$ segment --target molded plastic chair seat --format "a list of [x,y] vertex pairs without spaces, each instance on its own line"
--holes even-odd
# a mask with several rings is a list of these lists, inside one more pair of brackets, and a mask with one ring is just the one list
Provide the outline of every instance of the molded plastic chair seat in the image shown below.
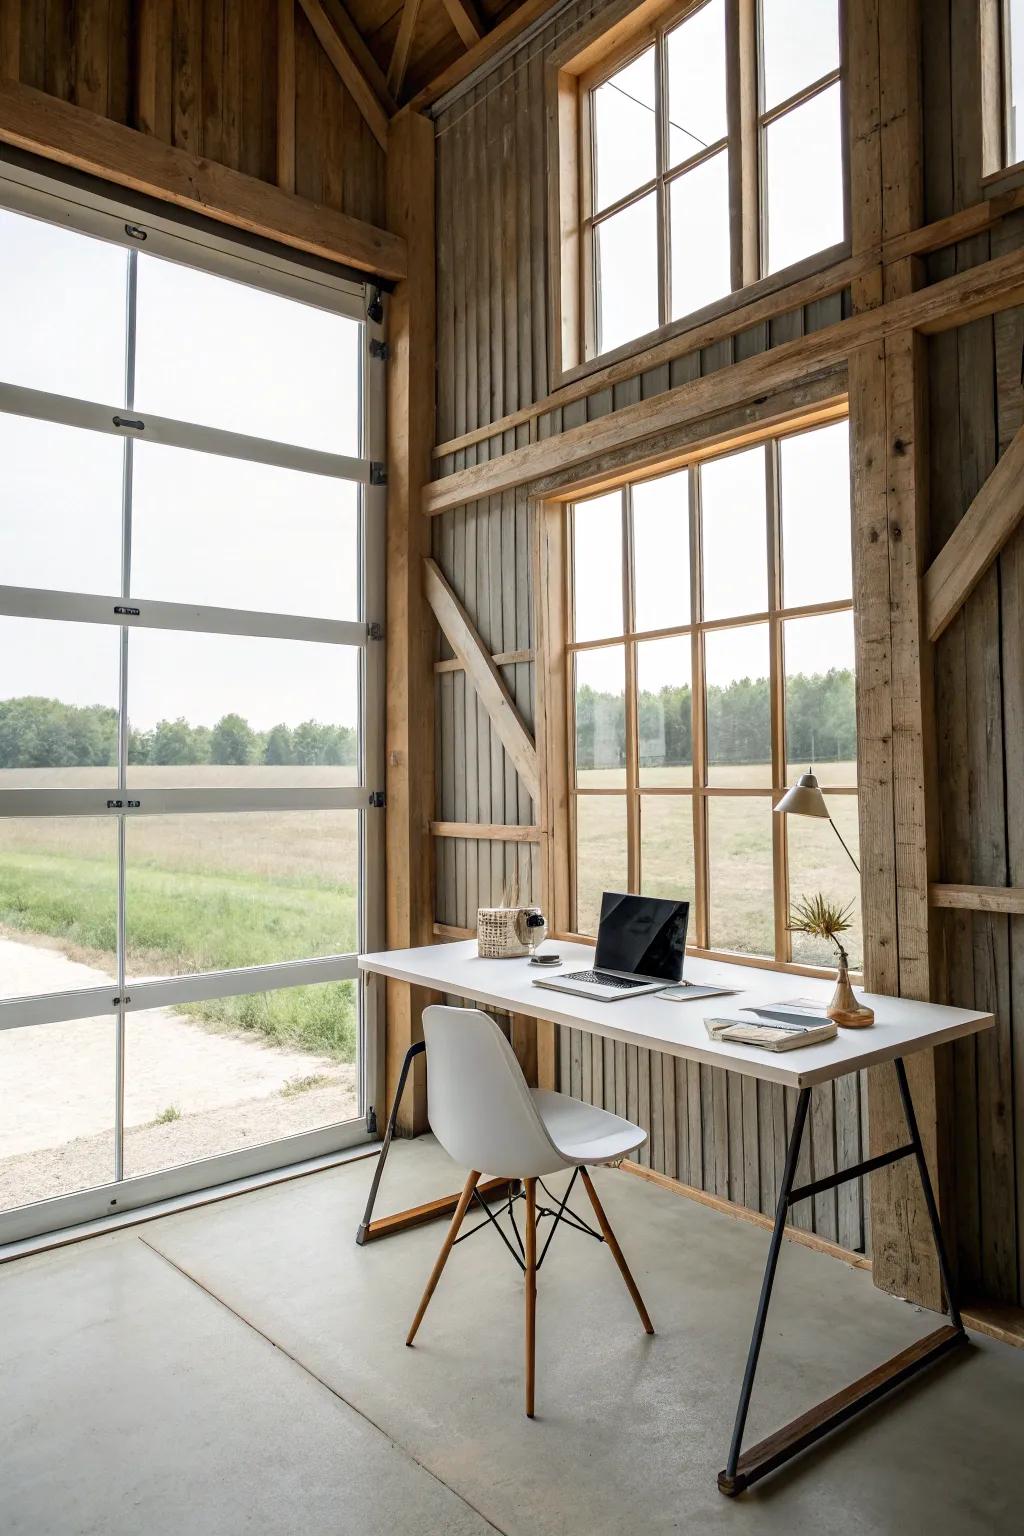
[[[574,1165],[599,1165],[624,1158],[644,1143],[646,1136],[640,1127],[597,1106],[548,1090],[530,1089],[532,1096],[549,1136],[564,1160]],[[563,1163],[553,1165],[552,1172]]]
[[[538,1260],[537,1219],[554,1216],[555,1227],[562,1219],[573,1184],[579,1175],[595,1213],[603,1241],[607,1244],[648,1335],[655,1331],[586,1166],[616,1162],[643,1144],[647,1133],[639,1126],[595,1106],[555,1092],[530,1088],[509,1042],[493,1020],[482,1011],[437,1004],[424,1009],[423,1024],[427,1058],[428,1121],[435,1136],[454,1161],[471,1170],[406,1339],[411,1347],[459,1232],[483,1172],[522,1182],[526,1227],[519,1244],[522,1259],[505,1239],[524,1272],[526,1313],[526,1414],[534,1416],[537,1271],[545,1253]],[[547,1175],[572,1169],[570,1184],[557,1213],[537,1207],[536,1186]]]

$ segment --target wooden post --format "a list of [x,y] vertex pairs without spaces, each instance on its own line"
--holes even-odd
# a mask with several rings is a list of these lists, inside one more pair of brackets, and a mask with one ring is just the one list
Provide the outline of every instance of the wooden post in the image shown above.
[[[430,522],[419,511],[422,488],[430,476],[434,428],[435,277],[434,270],[434,129],[424,116],[404,111],[392,121],[387,169],[389,227],[408,241],[408,277],[395,288],[389,305],[388,440],[386,797],[387,939],[389,947],[408,947],[433,942],[433,864],[430,822],[434,815],[434,728],[433,621],[423,592],[423,560],[429,553]],[[407,1048],[422,1036],[421,1011],[430,998],[428,993],[389,980],[386,1015],[386,1084],[389,1103]],[[426,1080],[422,1056],[416,1061],[398,1123],[399,1133],[414,1136],[426,1128]]]
[[[860,830],[865,982],[869,989],[925,999],[931,994],[932,964],[928,890],[936,832],[930,771],[934,760],[930,655],[923,633],[920,579],[927,549],[925,356],[923,338],[908,330],[851,353],[849,364],[860,785]],[[915,229],[921,221],[919,18],[917,0],[849,0],[846,6],[852,251],[885,250],[884,241]],[[908,1161],[877,1172],[870,1180],[870,1226],[874,1281],[880,1288],[936,1308],[942,1305],[941,1283],[927,1213],[914,1166]],[[950,1118],[934,1053],[920,1053],[906,1065],[939,1208],[947,1218],[949,1170],[939,1130]],[[903,1111],[891,1067],[868,1072],[868,1147],[873,1156],[906,1139]],[[912,293],[918,279],[914,257],[881,265],[853,283],[854,305],[861,311]]]

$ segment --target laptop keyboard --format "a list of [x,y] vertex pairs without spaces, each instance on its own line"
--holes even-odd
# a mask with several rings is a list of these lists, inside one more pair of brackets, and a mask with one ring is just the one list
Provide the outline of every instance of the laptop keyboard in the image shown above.
[[564,979],[587,983],[595,983],[622,989],[628,989],[648,985],[646,981],[639,979],[632,979],[592,970],[586,970],[574,973],[569,973]]

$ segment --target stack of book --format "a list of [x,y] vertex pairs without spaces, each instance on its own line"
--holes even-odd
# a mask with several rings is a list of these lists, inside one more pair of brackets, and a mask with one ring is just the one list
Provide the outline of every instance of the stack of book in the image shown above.
[[755,1046],[774,1052],[786,1051],[832,1039],[838,1034],[836,1025],[826,1015],[823,1005],[802,998],[794,1001],[745,1009],[754,1019],[709,1017],[704,1020],[709,1037],[714,1040]]

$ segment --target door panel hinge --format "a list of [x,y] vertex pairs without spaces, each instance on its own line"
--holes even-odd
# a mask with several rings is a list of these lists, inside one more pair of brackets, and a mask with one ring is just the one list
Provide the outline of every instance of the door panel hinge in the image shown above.
[[378,621],[373,621],[368,626],[368,638],[372,641],[382,641],[384,638],[384,629],[382,624]]
[[374,486],[385,486],[387,483],[387,473],[385,464],[380,461],[371,461],[370,468],[370,484]]
[[372,337],[369,342],[369,353],[371,358],[386,362],[389,356],[389,348],[387,342]]
[[385,791],[373,791],[369,797],[369,805],[373,808],[385,808]]
[[377,287],[371,289],[366,311],[368,319],[375,324],[381,324],[384,314],[381,289]]
[[368,1134],[373,1135],[377,1134],[378,1130],[377,1119],[375,1111],[375,1107],[371,1105],[368,1108],[366,1114],[366,1129]]

